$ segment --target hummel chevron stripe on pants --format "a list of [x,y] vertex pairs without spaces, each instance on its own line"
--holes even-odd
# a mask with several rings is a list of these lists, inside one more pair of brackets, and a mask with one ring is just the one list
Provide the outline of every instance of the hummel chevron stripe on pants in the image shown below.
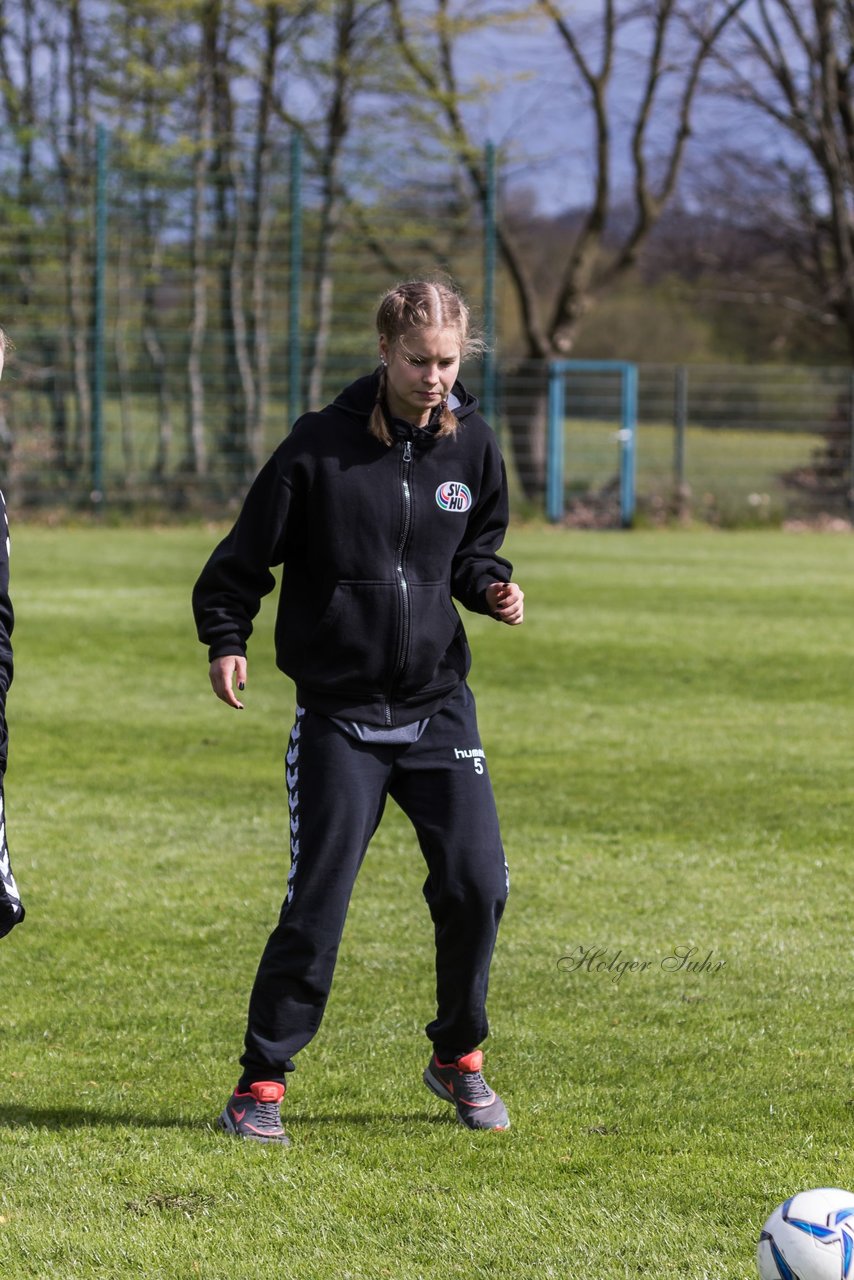
[[418,742],[389,745],[370,744],[357,740],[330,719],[307,710],[298,716],[288,747],[287,772],[292,862],[287,894],[278,923],[264,950],[251,996],[240,1090],[259,1080],[281,1080],[293,1067],[292,1057],[316,1034],[324,1012],[353,886],[370,840],[380,822],[387,796],[391,796],[412,821],[428,868],[424,891],[434,925],[436,950],[437,1016],[425,1029],[444,1062],[473,1049],[487,1036],[486,999],[489,967],[508,888],[507,871],[491,785],[477,729],[474,698],[464,684],[443,709],[433,716]]
[[6,936],[17,923],[24,919],[25,911],[21,903],[19,891],[11,867],[6,832],[5,807],[2,786],[0,782],[0,937]]

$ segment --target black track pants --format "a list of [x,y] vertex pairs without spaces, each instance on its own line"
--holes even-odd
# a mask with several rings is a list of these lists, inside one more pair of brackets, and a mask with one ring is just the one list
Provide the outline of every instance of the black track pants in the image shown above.
[[19,891],[11,867],[6,832],[5,809],[2,782],[0,777],[0,937],[5,936],[18,923],[24,919],[25,911],[21,903]]
[[286,756],[292,861],[287,894],[278,923],[263,952],[250,1001],[241,1087],[262,1079],[282,1079],[293,1067],[292,1057],[314,1037],[323,1016],[353,886],[369,842],[380,821],[389,794],[412,821],[429,871],[423,890],[435,926],[438,1015],[425,1031],[444,1060],[475,1048],[487,1035],[486,999],[489,967],[508,888],[508,876],[491,785],[478,735],[474,698],[464,684],[445,707],[433,716],[419,741],[403,745],[368,745],[353,738],[326,717],[299,709]]

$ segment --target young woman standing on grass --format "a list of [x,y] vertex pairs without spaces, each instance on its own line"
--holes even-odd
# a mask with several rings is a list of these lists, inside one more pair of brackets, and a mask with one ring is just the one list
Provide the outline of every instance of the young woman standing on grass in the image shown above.
[[507,1129],[507,1110],[481,1074],[489,967],[508,888],[507,869],[471,692],[466,683],[471,655],[452,595],[467,608],[514,626],[523,621],[523,592],[511,580],[512,566],[497,554],[506,532],[508,505],[504,468],[495,437],[457,377],[461,359],[472,346],[467,307],[451,287],[420,281],[400,285],[383,297],[377,316],[380,368],[345,388],[332,405],[301,417],[253,483],[236,524],[210,557],[195,587],[193,601],[199,637],[209,648],[211,686],[220,699],[239,711],[246,682],[246,646],[261,599],[275,585],[270,566],[284,565],[275,636],[278,666],[296,682],[296,718],[286,756],[292,866],[280,918],[264,950],[250,1000],[241,1077],[218,1122],[233,1135],[286,1144],[279,1109],[293,1057],[316,1034],[324,1011],[355,877],[390,794],[413,823],[428,870],[424,891],[436,933],[437,1014],[426,1030],[434,1049],[423,1080],[437,1096],[454,1104],[460,1120],[472,1129]]
[[[0,491],[0,937],[4,937],[24,918],[25,912],[11,867],[6,834],[6,821],[3,782],[7,764],[8,738],[5,711],[7,693],[13,677],[13,658],[11,640],[14,618],[9,592],[9,550],[8,519],[3,495]],[[8,343],[6,334],[0,328],[0,378],[3,370]]]

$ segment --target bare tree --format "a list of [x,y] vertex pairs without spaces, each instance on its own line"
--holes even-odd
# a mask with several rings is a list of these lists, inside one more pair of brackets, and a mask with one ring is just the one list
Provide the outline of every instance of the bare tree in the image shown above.
[[367,43],[378,34],[370,20],[380,8],[382,0],[360,3],[356,0],[336,0],[332,14],[334,36],[331,60],[329,92],[325,99],[323,141],[317,155],[322,193],[318,246],[312,285],[312,341],[309,366],[308,401],[313,407],[321,404],[324,372],[331,328],[334,289],[332,268],[333,252],[346,202],[346,189],[341,176],[342,150],[352,123],[352,102],[364,79],[365,66],[370,66]]
[[237,127],[237,112],[231,68],[234,57],[236,10],[234,0],[204,0],[201,17],[203,37],[203,75],[209,79],[212,91],[213,134],[209,168],[215,214],[217,267],[219,286],[220,327],[224,348],[223,368],[225,411],[225,421],[219,444],[238,483],[252,474],[252,455],[247,425],[254,421],[256,389],[250,362],[245,297],[245,271],[247,220],[244,167]]
[[[34,0],[24,0],[19,7],[17,24],[12,21],[6,0],[0,0],[0,93],[7,118],[16,138],[18,153],[18,167],[15,197],[21,211],[29,215],[33,209],[35,192],[33,184],[36,111],[36,55],[38,42]],[[27,305],[31,288],[33,265],[33,246],[28,216],[16,237],[14,260],[19,283],[15,292],[20,305]]]
[[[0,0],[0,103],[4,117],[3,138],[17,152],[17,164],[11,173],[6,173],[0,204],[12,209],[11,247],[0,265],[0,291],[8,324],[12,316],[25,314],[31,309],[41,310],[45,304],[38,294],[39,267],[45,256],[38,249],[39,239],[49,235],[56,223],[43,210],[45,191],[36,167],[36,143],[39,126],[40,81],[38,68],[45,52],[37,0],[23,0],[14,6]],[[46,391],[50,406],[53,449],[58,472],[65,469],[68,451],[68,420],[66,407],[64,363],[59,357],[57,335],[45,325],[29,341],[26,356],[34,381]]]
[[115,312],[113,331],[113,340],[118,377],[123,471],[124,481],[130,488],[136,481],[136,455],[132,412],[130,407],[131,399],[131,361],[128,339],[132,321],[131,309],[129,305],[132,287],[132,242],[129,234],[125,233],[120,236],[118,261],[116,271]]
[[[219,295],[225,351],[224,365],[226,421],[220,445],[233,464],[236,478],[250,477],[260,457],[269,381],[268,289],[267,274],[271,215],[270,190],[276,76],[288,33],[284,19],[296,8],[300,14],[307,6],[279,3],[264,4],[261,49],[253,52],[242,89],[252,84],[251,103],[247,109],[237,88],[238,44],[252,35],[259,7],[250,3],[242,14],[235,0],[206,0],[203,11],[205,73],[212,88],[213,133],[209,173],[214,185],[214,204],[218,243]],[[248,166],[243,138],[252,138]]]
[[[792,257],[802,278],[812,286],[812,303],[823,320],[832,319],[844,334],[850,358],[854,358],[854,0],[759,0],[739,18],[726,48],[718,55],[728,77],[727,89],[739,104],[754,109],[776,137],[776,171],[783,190],[784,214],[799,233],[791,239]],[[854,493],[851,470],[851,416],[854,409],[845,396],[823,431],[824,439],[809,465],[787,474],[786,481],[824,503],[838,501],[850,511]]]
[[754,107],[779,133],[776,165],[788,189],[788,207],[801,223],[799,267],[809,277],[823,305],[844,326],[850,352],[854,357],[854,0],[810,0],[794,4],[791,0],[761,0],[739,19],[727,49],[720,49],[720,60],[728,74],[728,89],[738,102]]
[[331,91],[326,112],[325,137],[320,156],[320,173],[322,185],[322,200],[319,241],[312,292],[313,333],[308,386],[309,406],[318,407],[321,401],[323,376],[331,322],[333,283],[331,268],[333,246],[338,226],[342,202],[339,174],[341,149],[349,127],[349,112],[353,74],[352,58],[358,12],[357,0],[342,0],[334,6],[332,17],[334,30]]
[[[508,218],[499,217],[497,232],[500,250],[518,305],[526,351],[518,372],[518,392],[506,407],[519,477],[529,497],[540,497],[545,484],[545,396],[542,361],[570,354],[590,307],[634,267],[640,251],[673,194],[688,141],[702,73],[720,37],[747,0],[604,0],[597,15],[585,18],[574,17],[574,6],[538,0],[534,3],[558,47],[563,48],[576,92],[568,138],[579,130],[579,112],[585,112],[593,130],[591,195],[561,261],[550,264],[554,286],[546,296],[537,288],[529,257]],[[466,16],[454,16],[450,0],[436,0],[431,41],[416,38],[400,0],[387,0],[396,40],[419,86],[443,118],[448,135],[480,202],[486,201],[486,176],[480,159],[481,149],[466,121],[464,91],[456,71],[455,36],[465,26]],[[613,145],[617,113],[630,113],[631,214],[622,233],[611,224],[616,201]],[[637,93],[629,99],[615,82],[622,36],[630,47]]]
[[[364,242],[389,262],[388,248],[374,239],[360,199],[364,199],[364,188],[356,196],[343,169],[346,145],[360,123],[355,117],[356,98],[367,89],[377,90],[377,64],[374,51],[382,35],[382,18],[385,0],[321,0],[302,6],[291,26],[291,50],[299,49],[298,59],[311,86],[314,102],[309,110],[288,105],[288,82],[280,84],[275,106],[279,119],[300,136],[319,187],[320,200],[313,244],[313,264],[308,309],[311,333],[308,356],[307,399],[312,407],[322,402],[324,374],[331,336],[335,287],[334,254],[345,217],[358,224]],[[383,66],[383,76],[389,77],[387,60]],[[303,36],[304,48],[295,42]]]
[[74,414],[73,431],[63,455],[57,458],[58,464],[73,473],[81,472],[86,457],[91,408],[89,346],[91,325],[90,261],[91,257],[90,212],[93,197],[91,156],[93,152],[92,86],[89,53],[89,30],[81,0],[70,0],[66,5],[57,6],[50,32],[46,39],[50,58],[51,78],[51,99],[47,118],[62,192],[62,217],[65,246],[62,267],[64,276],[69,333]]
[[88,34],[81,0],[69,0],[66,11],[65,58],[68,109],[66,137],[59,150],[60,169],[65,193],[64,212],[67,254],[66,276],[70,330],[74,399],[76,412],[70,459],[71,470],[79,472],[85,461],[92,412],[89,353],[92,320],[90,279],[91,243],[86,212],[92,201],[91,157],[94,149]]
[[269,395],[269,374],[270,352],[268,286],[269,238],[273,211],[270,188],[270,180],[273,155],[273,131],[276,84],[279,56],[285,42],[285,6],[279,3],[266,3],[263,14],[263,38],[256,76],[257,86],[247,238],[250,282],[249,360],[254,387],[248,431],[250,449],[254,464],[258,465],[263,451],[265,422]]
[[191,289],[189,335],[186,374],[186,413],[184,471],[193,476],[205,476],[208,468],[208,454],[205,427],[205,388],[202,370],[202,356],[207,329],[208,303],[206,216],[207,194],[206,178],[212,134],[213,90],[210,60],[205,55],[207,33],[205,25],[201,24],[200,40],[201,44],[194,109],[194,140],[191,219]]

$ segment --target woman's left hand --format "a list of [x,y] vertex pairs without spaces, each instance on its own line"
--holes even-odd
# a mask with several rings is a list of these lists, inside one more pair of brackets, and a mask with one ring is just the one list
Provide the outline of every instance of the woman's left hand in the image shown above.
[[517,625],[523,623],[524,611],[524,594],[518,584],[497,582],[490,585],[486,591],[486,600],[492,615],[498,620],[511,625]]

